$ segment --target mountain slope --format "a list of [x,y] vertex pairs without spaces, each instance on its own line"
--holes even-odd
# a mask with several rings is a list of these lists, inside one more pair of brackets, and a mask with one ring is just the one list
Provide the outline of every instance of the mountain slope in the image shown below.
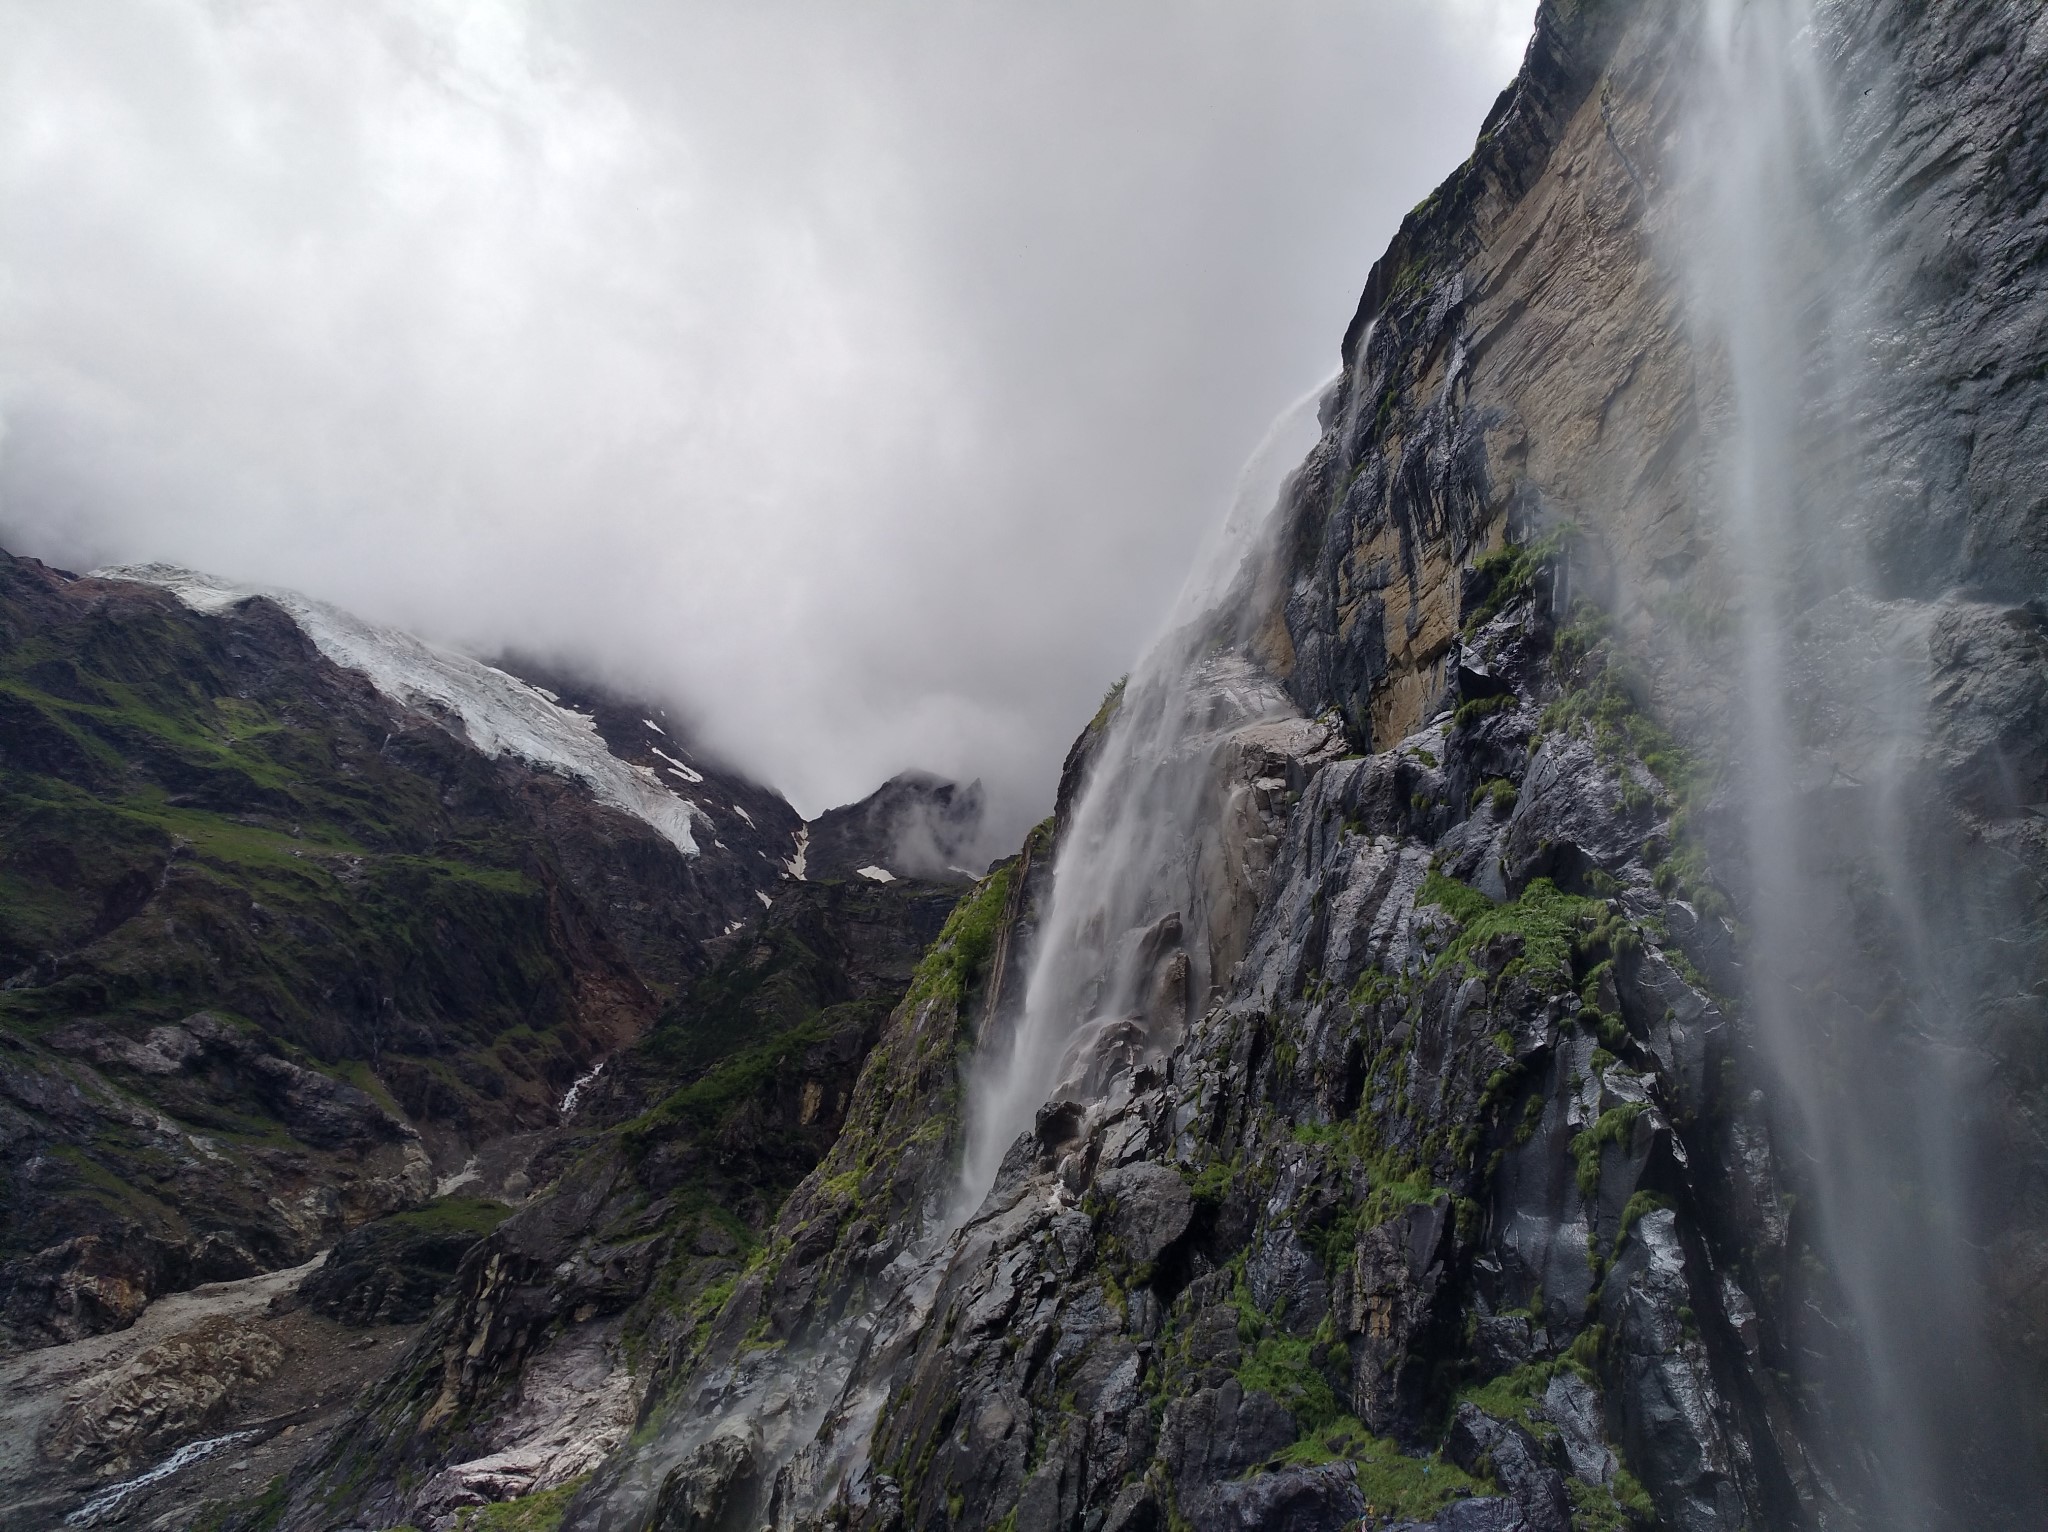
[[[327,656],[271,598],[207,596],[200,611],[144,583],[72,577],[11,557],[0,563],[0,967],[7,1151],[14,1164],[0,1226],[0,1309],[15,1344],[61,1339],[124,1323],[154,1294],[297,1263],[363,1217],[418,1201],[486,1141],[552,1126],[572,1081],[649,1026],[667,995],[704,970],[703,942],[758,917],[795,839],[796,815],[772,795],[712,768],[688,768],[710,811],[668,794],[674,817],[703,828],[705,845],[685,854],[667,809],[644,816],[613,806],[562,764],[476,749],[469,720],[405,704]],[[493,670],[487,677],[582,752],[572,766],[645,785],[653,774],[610,752],[592,722]]]

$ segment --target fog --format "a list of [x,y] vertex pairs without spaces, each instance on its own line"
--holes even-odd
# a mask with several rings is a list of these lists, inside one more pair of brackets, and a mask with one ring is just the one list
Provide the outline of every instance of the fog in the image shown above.
[[1534,0],[1088,0],[678,3],[544,0],[0,0],[0,545],[73,568],[155,558],[303,591],[476,652],[532,651],[658,698],[694,719],[698,741],[818,812],[912,766],[984,782],[1009,821],[1044,813],[1066,745],[1154,629],[1272,416],[1327,373],[1369,267],[1404,212],[1460,160],[1520,55]]

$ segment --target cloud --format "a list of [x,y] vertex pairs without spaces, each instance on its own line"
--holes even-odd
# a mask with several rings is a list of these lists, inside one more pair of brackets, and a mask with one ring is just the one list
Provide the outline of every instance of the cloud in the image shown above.
[[1043,812],[1064,747],[1155,626],[1268,419],[1329,369],[1367,268],[1403,212],[1460,159],[1526,35],[1533,0],[1172,0],[815,4],[564,0],[66,0],[0,0],[0,542],[68,564],[163,558],[307,592],[478,650],[542,651],[687,707],[707,742],[817,812],[910,765],[983,780],[1014,817]]

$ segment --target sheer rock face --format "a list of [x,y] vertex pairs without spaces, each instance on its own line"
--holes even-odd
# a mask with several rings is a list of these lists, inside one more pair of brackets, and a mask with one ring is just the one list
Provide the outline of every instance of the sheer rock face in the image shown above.
[[[1983,1286],[1973,1358],[1908,1362],[1936,1497],[1950,1517],[2008,1521],[2048,1444],[1966,1400],[2042,1395],[2048,1375],[2039,1314],[2048,1163],[2028,1138],[2042,1108],[2047,839],[2035,808],[2048,750],[2043,714],[2043,380],[2048,377],[2048,291],[2038,261],[2048,190],[2048,38],[2038,17],[1979,0],[1813,8],[1830,72],[1831,174],[1811,179],[1810,230],[1772,231],[1784,307],[1836,316],[1810,338],[1809,410],[1784,423],[1782,705],[1788,780],[1761,769],[1744,633],[1759,621],[1723,506],[1738,450],[1730,356],[1694,281],[1702,161],[1687,158],[1688,98],[1705,72],[1685,6],[1548,7],[1524,78],[1505,98],[1473,161],[1404,224],[1347,338],[1348,370],[1296,499],[1294,578],[1286,609],[1291,688],[1305,710],[1340,709],[1356,742],[1384,750],[1446,701],[1479,702],[1496,690],[1491,664],[1456,619],[1473,563],[1499,539],[1576,528],[1552,575],[1555,611],[1596,602],[1632,697],[1693,752],[1686,831],[1736,923],[1759,920],[1758,825],[1780,824],[1800,894],[1770,917],[1785,1012],[1829,1049],[1804,1108],[1821,1135],[1864,1131],[1852,1177],[1927,1179],[1908,1153],[1920,1077],[1955,1081],[1945,1123],[1953,1210],[1896,1213],[1888,1237],[1899,1290]],[[1840,1289],[1816,1268],[1833,1257],[1811,1212],[1824,1172],[1808,1170],[1783,1272],[1741,1326],[1748,1363],[1828,1378],[1818,1418],[1791,1429],[1816,1459],[1791,1479],[1803,1501],[1870,1500],[1854,1442],[1876,1436]],[[1741,953],[1687,895],[1661,918],[1698,970],[1760,1012]],[[1584,799],[1559,838],[1599,862],[1644,827]],[[1517,781],[1522,802],[1555,794],[1555,735]],[[1780,1073],[1742,1061],[1764,1039],[1738,1031],[1737,1075],[1767,1089]],[[1714,1152],[1763,1157],[1763,1123]],[[1926,1239],[1958,1252],[1946,1273],[1910,1248]],[[1775,1106],[1779,1139],[1799,1132],[1790,1091]],[[1912,1328],[1912,1303],[1894,1297],[1883,1328]],[[1781,1439],[1800,1410],[1771,1404]]]

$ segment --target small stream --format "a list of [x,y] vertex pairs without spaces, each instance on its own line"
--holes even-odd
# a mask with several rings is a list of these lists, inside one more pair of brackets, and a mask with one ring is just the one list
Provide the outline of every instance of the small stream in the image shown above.
[[260,1430],[247,1429],[185,1444],[165,1459],[139,1475],[106,1488],[65,1518],[65,1526],[94,1527],[118,1509],[134,1494],[166,1479],[222,1449],[261,1436]]

